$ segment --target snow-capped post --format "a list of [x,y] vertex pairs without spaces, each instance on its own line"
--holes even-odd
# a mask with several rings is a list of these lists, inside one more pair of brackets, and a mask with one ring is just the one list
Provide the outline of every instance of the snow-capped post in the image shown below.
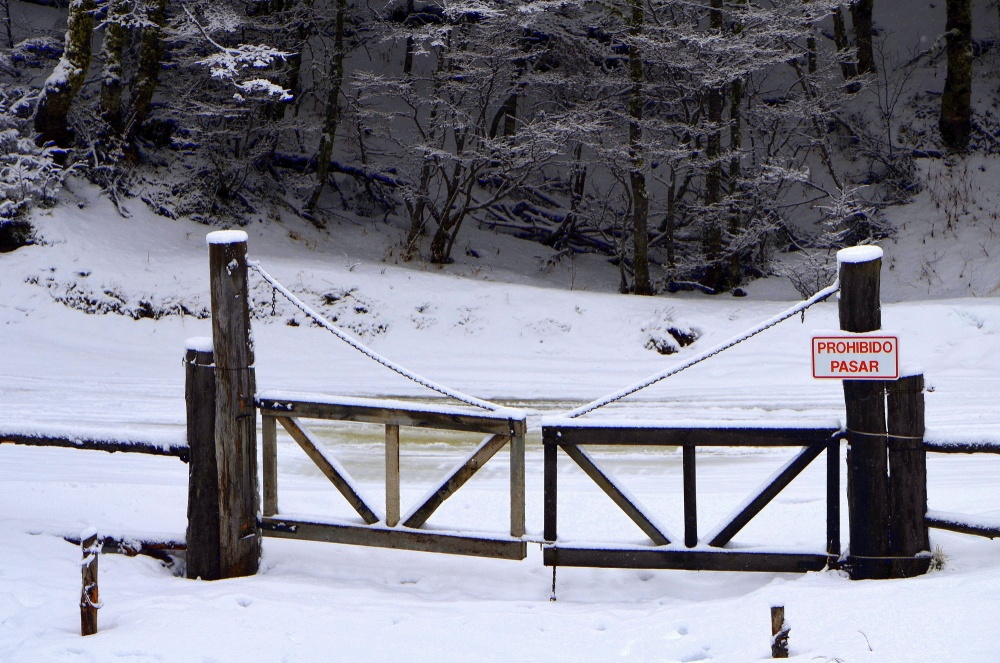
[[[848,445],[847,462],[847,483],[850,537],[848,562],[852,579],[871,579],[889,577],[888,473],[886,439],[885,383],[878,380],[843,380]],[[840,326],[843,331],[859,333],[875,331],[881,329],[880,280],[882,250],[875,246],[857,246],[838,251],[840,287],[839,312]]]
[[926,452],[923,443],[925,421],[924,412],[924,376],[918,370],[912,370],[898,380],[887,383],[888,401],[888,431],[890,435],[888,456],[890,472],[890,550],[894,558],[893,577],[911,577],[925,573],[929,567],[930,555],[917,557],[920,552],[929,551],[930,544],[925,516],[927,511]]
[[771,654],[772,658],[788,658],[789,654],[788,650],[788,646],[790,627],[785,620],[784,613],[784,606],[778,606],[770,607],[771,625]]
[[97,612],[100,606],[99,602],[98,579],[98,555],[101,548],[96,529],[90,528],[81,534],[81,540],[82,560],[81,564],[82,582],[80,604],[81,626],[81,635],[86,636],[96,634],[98,630],[97,621]]
[[219,476],[218,491],[220,543],[219,578],[227,578],[254,574],[258,571],[261,547],[261,534],[258,523],[259,501],[256,452],[256,422],[254,356],[250,325],[247,270],[247,235],[244,231],[229,230],[208,233],[213,342],[216,370],[215,442]]
[[192,338],[187,340],[185,364],[185,394],[187,417],[187,437],[189,460],[188,511],[186,566],[186,577],[212,580],[220,578],[219,477],[215,443],[216,381],[212,338]]

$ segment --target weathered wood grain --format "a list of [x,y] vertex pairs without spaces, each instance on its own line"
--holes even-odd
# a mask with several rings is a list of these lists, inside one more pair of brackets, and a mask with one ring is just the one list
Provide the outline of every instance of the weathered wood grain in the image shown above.
[[511,419],[477,415],[473,413],[457,414],[437,412],[430,408],[421,410],[419,406],[404,409],[382,406],[377,400],[369,404],[359,404],[360,399],[352,399],[352,403],[342,404],[333,399],[326,401],[285,399],[281,400],[261,399],[258,404],[262,412],[271,415],[346,421],[485,433],[504,435],[523,434],[526,430],[525,420],[518,418]]
[[185,364],[185,392],[188,448],[190,452],[187,514],[188,518],[186,537],[188,547],[185,574],[190,579],[219,580],[221,551],[220,532],[219,476],[215,432],[216,400],[216,382],[213,353],[187,349]]
[[486,536],[463,535],[396,528],[371,527],[360,525],[321,523],[279,517],[263,518],[261,522],[265,536],[366,546],[514,560],[523,560],[526,556],[527,543],[519,539],[493,538]]
[[526,526],[525,503],[525,436],[523,432],[519,432],[511,436],[509,452],[510,476],[510,532],[512,537],[522,537],[525,533]]
[[[851,578],[870,579],[888,577],[891,565],[884,558],[889,557],[889,502],[885,407],[885,385],[882,381],[845,380],[843,384],[849,445],[847,469],[850,534]],[[839,312],[841,329],[850,332],[869,332],[881,329],[880,284],[881,258],[864,262],[842,262],[840,266],[840,287]]]
[[386,523],[390,528],[398,525],[400,518],[400,433],[398,425],[389,424],[385,426],[385,479]]
[[81,635],[86,636],[96,634],[98,630],[98,610],[99,604],[98,565],[100,547],[96,531],[81,541],[82,559],[81,569],[82,577],[80,604],[81,626]]
[[277,423],[274,417],[264,415],[262,419],[262,471],[263,493],[263,515],[268,516],[275,515],[278,511],[277,459]]
[[[927,481],[926,452],[922,446],[925,425],[923,389],[924,385],[923,375],[914,375],[887,383],[887,400],[888,431],[891,435],[888,452],[890,504],[889,524],[890,528],[890,550],[893,557],[915,557],[918,553],[930,551],[928,527],[924,517],[927,512]],[[892,572],[893,577],[907,577],[927,571],[926,563],[915,565],[912,560],[894,560]]]
[[255,387],[254,358],[250,328],[246,258],[247,244],[243,242],[209,243],[210,279],[213,339],[216,364],[216,407],[215,434],[219,475],[220,533],[220,577],[225,578],[256,574],[259,567],[260,551],[260,535],[257,522],[260,501],[257,476]]

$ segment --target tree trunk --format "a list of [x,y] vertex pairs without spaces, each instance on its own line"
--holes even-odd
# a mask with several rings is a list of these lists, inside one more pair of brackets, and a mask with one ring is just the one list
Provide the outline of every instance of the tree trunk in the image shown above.
[[850,6],[857,42],[857,70],[859,74],[871,73],[875,72],[873,48],[873,22],[872,17],[874,0],[858,0]]
[[[720,159],[722,148],[722,132],[721,125],[724,107],[724,94],[722,88],[714,88],[709,90],[706,96],[707,118],[709,125],[709,134],[707,139],[706,156],[709,162],[705,183],[704,205],[706,209],[705,228],[703,234],[703,250],[706,262],[705,272],[701,280],[702,284],[717,292],[723,289],[727,280],[722,260],[723,248],[723,230],[716,206],[722,201],[722,168]],[[713,31],[721,32],[723,26],[722,9],[722,0],[711,0],[710,27]]]
[[972,46],[971,41],[972,22],[971,11],[971,0],[946,0],[947,73],[941,103],[939,127],[943,143],[951,149],[963,150],[967,147],[971,131]]
[[[634,41],[629,46],[629,71],[631,86],[628,110],[629,118],[629,144],[630,168],[629,176],[632,198],[633,269],[634,269],[632,292],[639,295],[652,295],[649,272],[648,247],[648,220],[649,204],[645,172],[645,156],[642,141],[643,132],[642,128],[645,75],[641,51]],[[636,38],[641,34],[645,19],[643,3],[639,0],[632,0],[632,10],[629,33]]]
[[103,65],[101,81],[101,115],[114,134],[120,134],[122,129],[122,103],[124,50],[127,38],[127,31],[123,23],[123,0],[115,0],[109,7],[102,48],[102,57]]
[[[406,40],[403,68],[404,75],[408,76],[412,74],[413,59],[415,47],[415,42],[413,36],[409,35]],[[414,0],[407,0],[407,13],[406,22],[409,23],[411,18],[415,12],[415,5]]]
[[[738,79],[731,84],[730,95],[730,160],[728,176],[728,188],[731,196],[735,195],[740,186],[740,181],[742,173],[741,162],[742,136],[742,106],[744,91],[744,85],[742,80]],[[731,250],[729,258],[729,270],[727,286],[734,287],[740,285],[743,279],[743,261],[744,255],[737,251]],[[743,222],[737,205],[730,210],[729,223],[729,235],[736,238],[743,229]]]
[[69,147],[73,136],[68,124],[68,116],[73,99],[83,84],[91,62],[94,23],[92,14],[96,7],[94,0],[70,0],[66,35],[63,55],[43,86],[34,122],[41,144],[52,142],[61,147]]
[[143,27],[140,47],[138,68],[133,89],[131,113],[125,131],[130,139],[134,137],[151,112],[153,97],[158,85],[159,72],[162,65],[163,51],[162,33],[166,23],[166,12],[167,0],[155,0],[148,13],[149,24]]
[[9,48],[13,49],[14,45],[14,41],[12,31],[12,19],[10,9],[10,0],[0,0],[0,5],[2,5],[3,12],[1,20],[4,22],[8,47]]
[[324,126],[318,151],[317,180],[315,188],[307,205],[307,209],[311,210],[315,209],[329,173],[329,165],[332,155],[334,142],[341,117],[340,96],[343,84],[345,48],[345,22],[348,9],[347,0],[337,0],[337,9],[335,25],[334,51],[329,70],[329,88],[326,104]]
[[839,6],[833,14],[834,28],[834,38],[837,51],[837,58],[840,64],[842,75],[845,80],[850,80],[857,77],[857,64],[855,59],[849,57],[850,45],[843,13]]

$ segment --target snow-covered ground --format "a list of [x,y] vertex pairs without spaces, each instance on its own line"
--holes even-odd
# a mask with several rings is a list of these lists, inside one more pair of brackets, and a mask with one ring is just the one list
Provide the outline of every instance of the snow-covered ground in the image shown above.
[[[934,530],[931,542],[946,558],[943,570],[912,580],[852,582],[836,572],[793,575],[559,569],[556,602],[550,602],[551,576],[534,544],[522,563],[265,539],[262,573],[250,578],[209,583],[180,579],[154,559],[102,556],[100,634],[83,639],[78,631],[79,551],[59,538],[93,525],[107,535],[184,536],[187,467],[175,459],[2,445],[0,463],[0,661],[391,661],[541,660],[746,661],[769,657],[769,605],[782,602],[790,619],[793,661],[993,661],[1000,646],[1000,543]],[[747,298],[682,295],[642,298],[613,295],[614,267],[582,255],[542,270],[548,250],[487,233],[469,233],[461,262],[446,269],[393,262],[390,229],[346,222],[328,234],[290,222],[248,227],[250,255],[295,292],[378,351],[434,381],[529,411],[527,526],[533,539],[541,534],[540,415],[558,414],[680,362],[789,307],[798,297],[786,281],[771,278],[751,284]],[[78,201],[37,218],[44,244],[0,256],[0,429],[55,426],[183,438],[183,356],[185,338],[208,335],[206,227],[150,217],[137,206],[128,220],[82,185],[75,185]],[[925,368],[928,434],[935,439],[1000,441],[1000,269],[989,192],[977,196],[985,209],[972,220],[959,209],[951,228],[934,209],[934,195],[949,203],[948,187],[989,186],[988,164],[973,163],[962,173],[944,173],[910,206],[889,211],[908,233],[885,247],[883,328],[899,333],[902,361]],[[832,300],[588,418],[835,423],[844,415],[840,384],[811,379],[808,342],[813,330],[838,327]],[[255,336],[259,388],[428,399],[432,393],[370,362],[254,282]],[[818,550],[823,547],[824,471],[821,462],[806,471],[736,538],[738,544]],[[706,532],[788,458],[790,451],[699,451],[699,525]],[[930,456],[930,508],[1000,518],[1000,458]],[[560,467],[560,536],[573,540],[641,543],[641,533],[565,458]],[[680,459],[677,452],[597,451],[598,459],[670,529],[680,532]],[[503,532],[506,518],[507,466],[501,453],[431,519],[428,526]],[[282,511],[349,518],[348,507],[288,438],[279,439],[279,484]],[[403,510],[451,467],[475,439],[403,432]],[[370,496],[380,496],[383,455],[374,428],[326,425],[315,429]],[[677,355],[663,356],[645,346],[669,327],[696,331],[700,338]]]

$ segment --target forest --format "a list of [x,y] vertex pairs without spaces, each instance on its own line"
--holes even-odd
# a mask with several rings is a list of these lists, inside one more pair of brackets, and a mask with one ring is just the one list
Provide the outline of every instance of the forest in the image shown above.
[[[357,0],[0,0],[0,245],[32,242],[29,210],[54,204],[65,178],[85,177],[113,201],[139,199],[160,215],[226,227],[296,217],[332,232],[342,218],[390,225],[404,238],[386,250],[386,260],[451,263],[461,231],[473,225],[552,247],[552,262],[583,252],[605,255],[617,268],[621,293],[650,294],[683,290],[737,293],[745,282],[775,271],[774,255],[795,251],[802,257],[788,275],[804,294],[829,281],[835,249],[893,235],[882,211],[907,200],[921,187],[914,160],[996,149],[999,125],[988,112],[972,112],[973,63],[994,45],[995,23],[973,29],[973,0],[947,0],[944,6],[882,0],[623,0],[450,0],[368,3]],[[925,36],[894,31],[894,19],[916,11],[940,13],[939,31]],[[997,21],[996,9],[983,3],[975,15]]]

